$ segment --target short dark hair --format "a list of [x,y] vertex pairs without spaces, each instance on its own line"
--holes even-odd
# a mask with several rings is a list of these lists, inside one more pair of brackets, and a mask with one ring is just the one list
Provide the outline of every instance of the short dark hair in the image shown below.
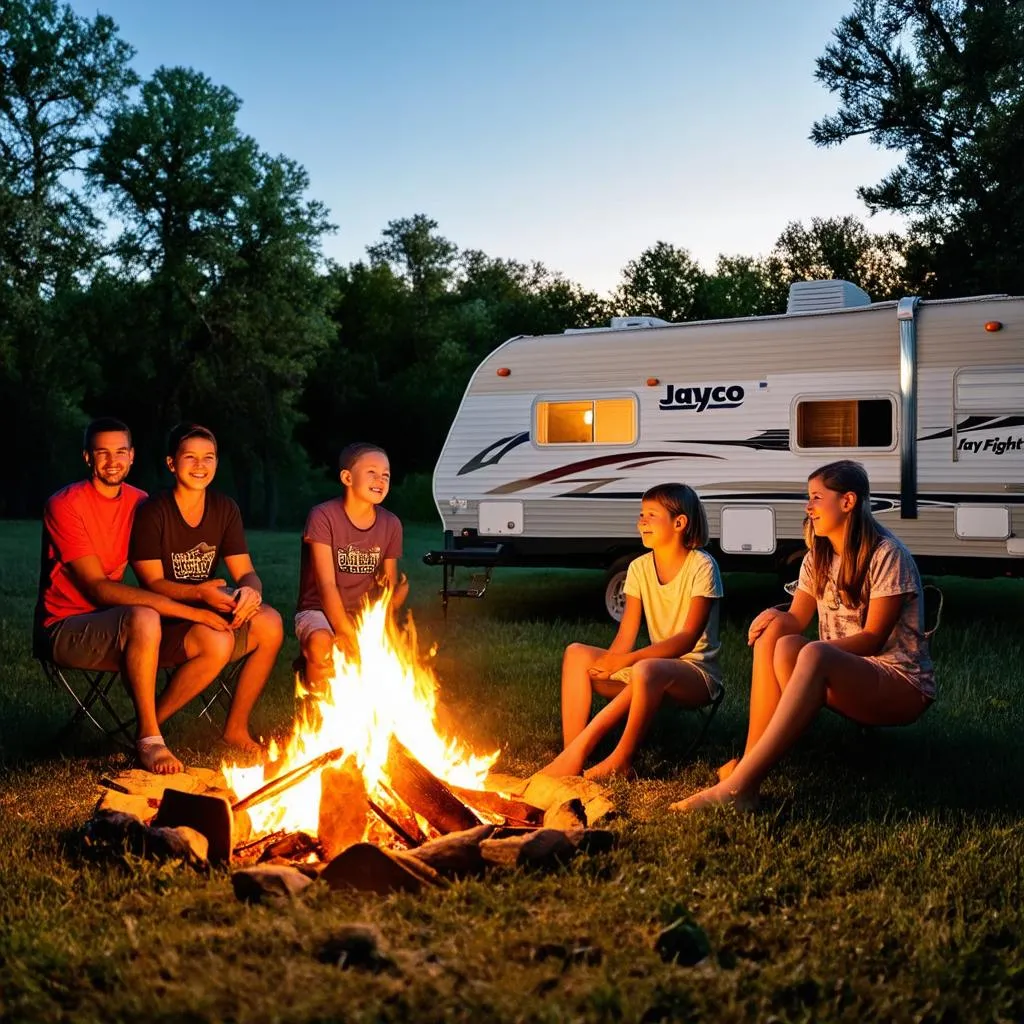
[[172,459],[176,457],[181,444],[186,440],[197,437],[210,441],[217,451],[217,442],[214,434],[209,428],[192,422],[178,423],[169,433],[167,440],[167,457]]
[[94,441],[97,435],[104,432],[124,432],[128,438],[129,447],[133,446],[131,432],[125,423],[118,419],[111,417],[100,417],[91,421],[85,429],[83,437],[83,451],[92,451]]
[[343,448],[339,455],[338,464],[339,472],[352,469],[357,460],[363,455],[372,452],[377,452],[388,458],[387,453],[381,446],[368,442],[361,441],[351,443]]
[[687,549],[703,548],[709,541],[709,528],[705,510],[699,497],[693,488],[688,485],[680,483],[666,483],[652,486],[642,494],[641,500],[655,502],[661,505],[673,520],[680,515],[687,516],[687,524],[683,534],[682,543]]

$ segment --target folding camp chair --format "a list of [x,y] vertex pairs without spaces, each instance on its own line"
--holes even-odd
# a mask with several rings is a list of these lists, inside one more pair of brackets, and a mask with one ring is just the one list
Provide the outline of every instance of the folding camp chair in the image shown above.
[[[63,688],[70,696],[76,706],[74,713],[58,734],[59,739],[65,739],[82,720],[87,719],[96,729],[119,745],[134,751],[135,714],[131,702],[118,670],[74,668],[55,664],[37,644],[34,655],[47,679],[58,688]],[[198,715],[217,727],[230,706],[245,657],[228,664],[210,685],[210,690],[197,698],[201,703]],[[165,683],[173,671],[173,667],[161,667]]]
[[709,704],[695,710],[701,721],[698,733],[685,750],[682,756],[683,760],[689,760],[696,752],[704,741],[710,726],[724,699],[725,692],[723,687]]

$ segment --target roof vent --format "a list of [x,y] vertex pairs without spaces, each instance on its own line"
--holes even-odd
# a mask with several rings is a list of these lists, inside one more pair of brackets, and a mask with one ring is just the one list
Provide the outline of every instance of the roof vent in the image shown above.
[[630,316],[628,317],[612,317],[610,323],[610,329],[617,330],[650,327],[668,326],[670,322],[653,316]]
[[871,300],[867,293],[857,286],[845,280],[816,280],[795,282],[790,285],[787,308],[787,314],[823,311],[871,305]]
[[608,327],[573,328],[565,328],[563,334],[571,334],[590,333],[664,326],[672,326],[669,322],[653,316],[631,316],[627,317],[612,317]]

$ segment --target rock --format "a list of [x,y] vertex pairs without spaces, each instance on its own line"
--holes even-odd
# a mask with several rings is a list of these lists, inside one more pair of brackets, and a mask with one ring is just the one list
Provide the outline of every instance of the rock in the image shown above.
[[441,884],[441,877],[427,865],[408,855],[400,855],[380,848],[372,844],[360,842],[349,847],[336,857],[321,871],[320,876],[332,889],[349,888],[385,895],[394,892],[419,893],[425,886]]
[[692,918],[684,917],[678,919],[660,932],[655,942],[655,948],[662,960],[677,963],[684,966],[694,966],[710,954],[710,943],[705,932]]
[[159,860],[180,859],[195,868],[207,867],[208,847],[204,837],[191,828],[151,827],[133,815],[121,812],[102,811],[96,813],[84,827],[82,835],[83,846],[93,854],[117,857],[127,853]]
[[383,949],[383,939],[377,928],[366,924],[343,925],[324,940],[315,954],[320,962],[333,964],[342,969],[365,970],[374,973],[384,972],[397,973],[396,965]]
[[283,865],[260,864],[238,870],[232,874],[232,885],[236,896],[240,901],[253,903],[292,898],[305,890],[313,881],[294,867]]
[[587,828],[567,831],[567,836],[581,853],[592,854],[598,854],[607,852],[614,848],[617,841],[616,834],[607,829]]
[[519,866],[550,870],[567,862],[576,854],[576,848],[564,832],[553,829],[538,829],[529,834],[483,840],[480,844],[481,854],[487,863],[508,868]]
[[408,852],[407,856],[422,862],[442,876],[448,878],[459,878],[484,874],[486,863],[480,851],[480,842],[495,833],[495,825],[482,825],[474,828],[451,833],[432,840]]

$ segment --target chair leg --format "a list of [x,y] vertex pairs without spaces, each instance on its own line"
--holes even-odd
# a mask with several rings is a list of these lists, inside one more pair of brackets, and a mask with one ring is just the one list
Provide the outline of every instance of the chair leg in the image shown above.
[[687,760],[699,749],[705,738],[711,724],[724,698],[724,689],[710,703],[698,712],[703,720],[699,733],[686,749],[682,756],[683,760]]
[[[118,671],[74,669],[66,668],[42,660],[41,665],[45,674],[53,685],[63,687],[75,703],[76,709],[72,717],[58,733],[58,740],[64,740],[81,720],[86,719],[100,732],[126,748],[134,750],[134,739],[131,733],[135,718],[123,719],[110,700],[109,693],[120,678]],[[103,724],[93,712],[97,704],[101,706],[113,724],[109,726]],[[79,672],[85,681],[84,685],[76,689],[68,677],[69,672]],[[84,696],[79,695],[79,690],[84,690]]]

